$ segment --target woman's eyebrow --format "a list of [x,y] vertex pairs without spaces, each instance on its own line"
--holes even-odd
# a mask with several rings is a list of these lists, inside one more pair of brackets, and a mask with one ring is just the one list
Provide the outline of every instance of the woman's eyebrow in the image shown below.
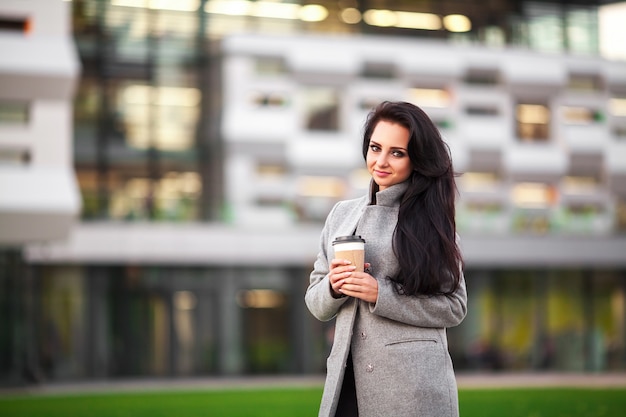
[[[383,147],[380,144],[372,140],[370,140],[370,145],[375,145],[379,147]],[[402,147],[398,147],[392,146],[391,149],[397,150],[401,150],[406,151],[406,149]]]
[[370,139],[370,144],[376,145],[379,146],[381,145],[375,141],[371,140]]

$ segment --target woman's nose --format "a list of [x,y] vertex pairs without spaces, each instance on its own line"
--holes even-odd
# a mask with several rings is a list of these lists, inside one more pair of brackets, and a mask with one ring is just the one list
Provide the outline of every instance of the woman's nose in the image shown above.
[[388,161],[388,157],[387,154],[381,152],[378,156],[377,160],[377,164],[380,166],[386,166]]

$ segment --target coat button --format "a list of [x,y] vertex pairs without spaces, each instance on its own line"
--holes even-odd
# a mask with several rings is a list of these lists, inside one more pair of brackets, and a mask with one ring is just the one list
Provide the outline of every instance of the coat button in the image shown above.
[[368,364],[366,367],[366,372],[370,373],[373,372],[374,367],[373,366],[372,364]]
[[363,340],[367,338],[367,334],[363,331],[362,330],[360,337],[361,335],[361,339],[363,339]]

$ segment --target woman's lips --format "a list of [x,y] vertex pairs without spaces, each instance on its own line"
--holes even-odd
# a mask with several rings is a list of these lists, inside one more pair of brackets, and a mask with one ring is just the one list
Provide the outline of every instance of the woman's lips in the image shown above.
[[376,171],[374,171],[377,176],[381,177],[385,177],[390,175],[390,173],[382,171],[374,170]]

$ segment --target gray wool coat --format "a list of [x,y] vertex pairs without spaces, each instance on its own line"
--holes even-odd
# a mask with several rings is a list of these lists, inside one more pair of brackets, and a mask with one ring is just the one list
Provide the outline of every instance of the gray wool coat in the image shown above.
[[[450,296],[419,297],[399,295],[387,277],[397,275],[399,266],[392,249],[392,238],[397,219],[400,200],[407,187],[405,182],[376,193],[376,205],[370,205],[369,196],[337,203],[329,214],[321,235],[320,248],[305,296],[306,305],[312,314],[321,321],[336,319],[333,345],[327,361],[327,374],[318,416],[335,416],[349,351],[352,356],[360,417],[450,417],[459,415],[457,387],[452,362],[448,352],[446,328],[458,325],[466,315],[467,296],[464,278],[457,292]],[[356,227],[356,233],[365,239],[365,261],[371,264],[371,273],[378,281],[378,300],[373,304],[349,297],[335,299],[331,293],[329,278],[329,265],[334,256],[332,242],[336,236],[353,234]]]

